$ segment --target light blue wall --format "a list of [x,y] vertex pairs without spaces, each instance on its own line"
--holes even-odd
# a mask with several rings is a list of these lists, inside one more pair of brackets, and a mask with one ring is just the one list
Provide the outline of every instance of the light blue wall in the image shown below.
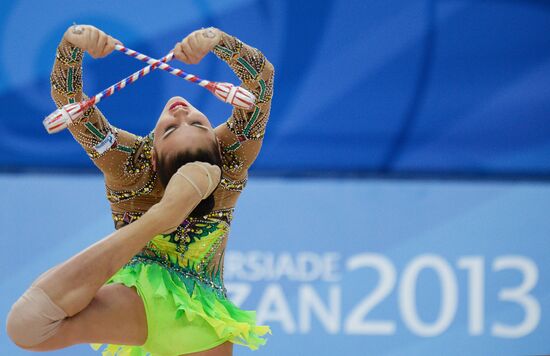
[[[238,204],[230,238],[225,269],[226,281],[235,301],[250,309],[257,309],[260,320],[272,326],[273,332],[266,347],[253,355],[498,355],[543,354],[549,352],[550,264],[548,259],[550,224],[546,213],[550,210],[550,188],[549,184],[434,181],[325,180],[294,180],[253,178]],[[0,257],[0,316],[4,319],[9,307],[37,275],[101,238],[113,229],[101,179],[97,176],[0,175],[0,183],[7,193],[0,205],[0,219],[3,229]],[[13,356],[29,354],[13,347],[0,329],[0,354]],[[54,355],[93,355],[86,345],[50,353]],[[510,292],[525,283],[525,295],[515,302],[505,300]],[[380,295],[368,313],[363,309],[367,299],[375,298],[375,293]],[[430,330],[440,317],[440,308],[447,309],[440,326]],[[512,329],[506,335],[497,328],[501,324]],[[253,354],[242,348],[236,348],[236,355]],[[416,295],[410,292],[416,285]]]

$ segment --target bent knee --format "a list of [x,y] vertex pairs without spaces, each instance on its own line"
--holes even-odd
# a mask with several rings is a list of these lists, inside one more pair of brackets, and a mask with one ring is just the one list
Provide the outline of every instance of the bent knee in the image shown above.
[[6,324],[6,331],[11,340],[18,346],[24,349],[30,349],[50,338],[57,332],[62,322],[67,316],[65,312],[51,300],[47,294],[40,288],[32,285],[13,305],[7,317]]

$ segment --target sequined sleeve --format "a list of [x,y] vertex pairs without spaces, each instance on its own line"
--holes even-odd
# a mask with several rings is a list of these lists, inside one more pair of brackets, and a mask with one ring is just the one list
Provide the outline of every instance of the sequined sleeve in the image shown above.
[[[105,175],[107,181],[111,180],[116,182],[123,173],[126,164],[133,153],[141,138],[122,130],[116,128],[109,124],[105,117],[96,106],[92,106],[84,113],[83,118],[69,126],[69,130],[78,143],[83,147],[88,155]],[[69,103],[78,102],[87,98],[82,89],[82,69],[83,51],[69,42],[63,39],[57,48],[55,61],[50,79],[51,83],[51,95],[57,106],[61,107]]]
[[259,50],[248,45],[234,37],[222,32],[220,42],[214,47],[213,52],[221,59],[226,62],[242,82],[242,86],[249,90],[256,96],[257,100],[255,107],[250,111],[239,109],[234,109],[231,116],[225,124],[216,129],[222,146],[223,171],[227,181],[227,190],[235,190],[237,186],[242,186],[248,169],[256,158],[260,150],[270,112],[271,102],[273,93],[274,67]]

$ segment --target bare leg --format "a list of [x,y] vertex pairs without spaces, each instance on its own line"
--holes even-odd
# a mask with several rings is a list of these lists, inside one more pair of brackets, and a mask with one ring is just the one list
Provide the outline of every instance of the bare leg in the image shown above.
[[115,232],[47,272],[33,283],[45,291],[55,304],[65,311],[69,316],[73,316],[84,309],[92,300],[101,286],[119,269],[144,247],[148,241],[160,232],[145,214],[141,219]]
[[[65,319],[58,332],[53,337],[34,347],[26,349],[33,351],[51,351],[82,343],[99,343],[123,345],[143,345],[147,339],[147,322],[143,302],[134,288],[128,288],[120,284],[112,284],[101,287],[92,301],[84,310],[72,317]],[[232,356],[233,346],[232,342],[226,342],[210,350],[184,355],[187,356]]]
[[[194,179],[196,185],[191,185],[188,178],[175,174],[170,181],[160,202],[152,207],[137,221],[122,228],[89,247],[43,275],[32,284],[40,288],[49,296],[52,301],[70,316],[74,315],[83,310],[92,300],[99,289],[104,283],[136,254],[156,235],[171,227],[177,226],[198,204],[202,197],[197,194],[196,188],[197,184],[205,191],[204,185],[208,183],[208,189],[211,189],[211,178],[193,165],[187,164],[179,169],[178,173],[186,174]],[[219,180],[219,167],[209,166],[214,168]]]
[[[146,322],[136,322],[137,328],[133,330],[120,328],[122,341],[110,341],[109,335],[119,335],[112,327],[116,322],[105,328],[110,314],[101,315],[102,306],[97,302],[101,297],[99,291],[114,291],[103,284],[136,254],[156,235],[178,225],[193,209],[200,202],[202,195],[198,190],[197,185],[208,184],[208,190],[215,188],[208,172],[204,174],[187,165],[177,170],[188,174],[174,175],[167,187],[163,199],[137,221],[115,232],[40,276],[33,284],[36,288],[29,291],[40,291],[50,303],[49,312],[55,306],[57,310],[55,315],[59,315],[61,309],[67,317],[60,319],[58,334],[60,329],[64,328],[60,336],[53,335],[49,337],[51,344],[46,339],[37,345],[24,339],[28,347],[57,348],[80,342],[143,344],[143,326]],[[17,322],[26,319],[17,319],[17,311],[8,316],[8,328],[17,340],[22,340],[17,335],[24,331],[25,325]],[[144,316],[143,304],[133,289],[121,286],[120,294],[131,292],[134,300],[131,304],[137,311],[132,315]],[[108,331],[107,335],[99,336],[89,331],[93,321],[86,321],[86,316],[98,318],[96,331]],[[105,298],[103,307],[113,305],[123,299],[115,294]],[[114,319],[126,324],[132,324],[132,317],[126,318]],[[188,175],[201,181],[191,185]],[[29,320],[40,317],[40,313],[30,314]],[[21,299],[20,306],[32,299]],[[217,171],[217,179],[219,179],[219,168],[215,167]]]
[[[23,348],[39,351],[69,346],[96,337],[95,331],[107,332],[117,337],[123,332],[126,337],[120,339],[127,344],[142,344],[145,340],[135,335],[148,334],[143,302],[134,289],[119,285],[118,294],[114,293],[115,289],[103,285],[109,277],[135,254],[139,251],[141,247],[157,233],[153,224],[147,227],[140,226],[144,223],[137,222],[114,233],[63,263],[49,270],[37,279],[29,289],[14,305],[8,316],[6,326],[7,332],[14,343]],[[119,323],[123,323],[126,327],[112,328]],[[86,322],[90,314],[95,320]],[[105,342],[101,339],[89,342]],[[127,310],[130,314],[120,313]],[[97,260],[94,267],[93,258]],[[126,309],[119,306],[125,305]],[[143,221],[147,223],[148,218]]]
[[233,346],[234,345],[230,342],[226,342],[216,347],[206,351],[202,351],[200,352],[182,355],[179,356],[232,356]]

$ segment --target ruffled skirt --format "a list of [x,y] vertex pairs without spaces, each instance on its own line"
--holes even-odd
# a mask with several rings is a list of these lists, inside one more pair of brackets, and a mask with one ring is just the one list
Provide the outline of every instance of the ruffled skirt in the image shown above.
[[139,262],[133,261],[117,272],[107,283],[121,283],[128,287],[135,287],[144,302],[148,326],[148,336],[144,345],[137,346],[90,344],[97,351],[103,346],[103,356],[174,356],[206,350],[228,341],[255,349],[267,342],[261,336],[271,332],[268,326],[257,326],[255,311],[242,310],[236,306],[219,291],[200,281],[185,276],[152,260],[139,259]]

